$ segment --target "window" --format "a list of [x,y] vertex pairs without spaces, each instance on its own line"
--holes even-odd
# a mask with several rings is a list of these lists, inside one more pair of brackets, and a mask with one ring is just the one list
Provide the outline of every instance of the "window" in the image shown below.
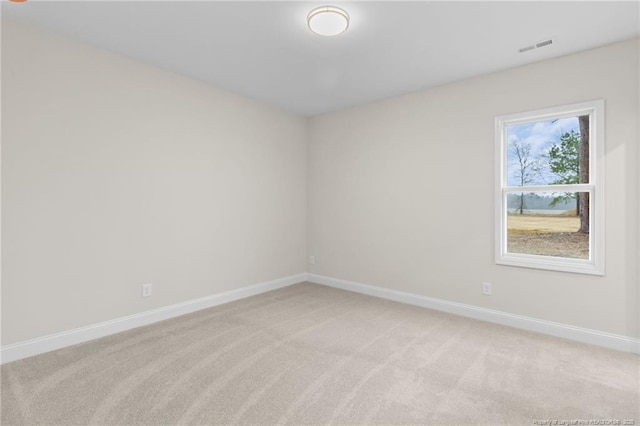
[[604,157],[604,101],[600,100],[505,116],[496,117],[496,264],[600,275],[604,274],[603,232],[604,226],[603,162]]

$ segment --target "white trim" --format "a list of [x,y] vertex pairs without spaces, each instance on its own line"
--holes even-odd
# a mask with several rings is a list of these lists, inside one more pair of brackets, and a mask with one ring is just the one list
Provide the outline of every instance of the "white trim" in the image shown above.
[[[495,219],[495,263],[501,265],[551,270],[565,272],[605,276],[605,259],[604,236],[605,231],[604,210],[604,187],[605,101],[600,99],[575,104],[542,109],[528,112],[499,116],[495,118],[495,209],[494,213]],[[508,125],[529,123],[559,118],[575,117],[582,115],[590,115],[589,184],[513,186],[507,186],[506,166],[507,162],[507,148],[506,129]],[[507,248],[506,213],[507,193],[516,192],[590,192],[590,233],[589,237],[590,259],[587,260],[519,253],[508,253]]]
[[281,288],[301,282],[306,281],[307,273],[300,274],[247,286],[232,290],[131,315],[58,333],[0,347],[0,364],[6,363],[44,353],[146,325],[248,297]]
[[152,310],[30,340],[0,347],[0,364],[22,359],[70,346],[197,311],[306,281],[381,298],[414,305],[490,322],[596,345],[627,352],[640,354],[640,339],[623,336],[489,309],[364,284],[313,274],[303,273],[244,287]]
[[554,193],[561,192],[589,192],[594,191],[596,185],[590,184],[554,184],[552,185],[548,185],[518,186],[507,186],[503,187],[503,192],[508,193],[521,193],[550,192]]
[[640,339],[549,321],[470,305],[409,293],[343,280],[315,274],[308,274],[307,280],[313,283],[319,284],[390,300],[423,307],[467,317],[531,331],[622,351],[640,354]]
[[566,105],[562,105],[530,111],[526,111],[513,114],[504,115],[497,117],[506,121],[510,124],[522,124],[531,123],[559,118],[558,119],[575,117],[581,115],[588,114],[596,108],[604,108],[604,100],[598,99],[596,100],[587,101]]

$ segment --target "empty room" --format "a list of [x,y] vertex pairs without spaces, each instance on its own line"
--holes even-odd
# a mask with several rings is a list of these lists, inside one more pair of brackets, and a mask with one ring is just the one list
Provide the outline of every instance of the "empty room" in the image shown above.
[[87,1],[1,0],[1,271],[0,422],[4,425],[276,425],[430,425],[640,425],[640,3],[636,1],[413,1],[409,2],[215,1]]

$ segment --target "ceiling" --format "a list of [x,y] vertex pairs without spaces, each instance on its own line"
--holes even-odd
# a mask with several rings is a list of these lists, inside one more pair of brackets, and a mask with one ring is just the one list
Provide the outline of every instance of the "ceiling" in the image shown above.
[[[324,0],[318,2],[172,1],[110,2],[83,1],[61,2],[31,0],[24,3],[2,2],[2,15],[28,22],[159,67],[188,76],[304,116],[310,116],[500,70],[564,55],[618,41],[640,36],[640,4],[636,2],[371,2],[331,2],[347,10],[352,19],[348,31],[336,37],[322,37],[310,32],[306,26],[306,15],[314,7],[325,4]],[[552,37],[553,45],[520,54],[518,48]]]

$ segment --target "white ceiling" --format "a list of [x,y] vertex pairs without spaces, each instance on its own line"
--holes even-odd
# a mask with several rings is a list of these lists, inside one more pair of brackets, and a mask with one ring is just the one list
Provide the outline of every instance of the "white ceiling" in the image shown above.
[[[29,22],[86,42],[306,116],[322,113],[550,58],[640,36],[639,2],[331,2],[349,11],[351,22],[349,30],[338,37],[324,38],[310,32],[306,26],[306,15],[314,7],[325,4],[323,0],[318,2],[214,2],[151,1],[143,2],[76,2],[28,1],[24,3],[1,2],[3,15]],[[550,37],[554,38],[552,46],[520,54],[519,48]]]

